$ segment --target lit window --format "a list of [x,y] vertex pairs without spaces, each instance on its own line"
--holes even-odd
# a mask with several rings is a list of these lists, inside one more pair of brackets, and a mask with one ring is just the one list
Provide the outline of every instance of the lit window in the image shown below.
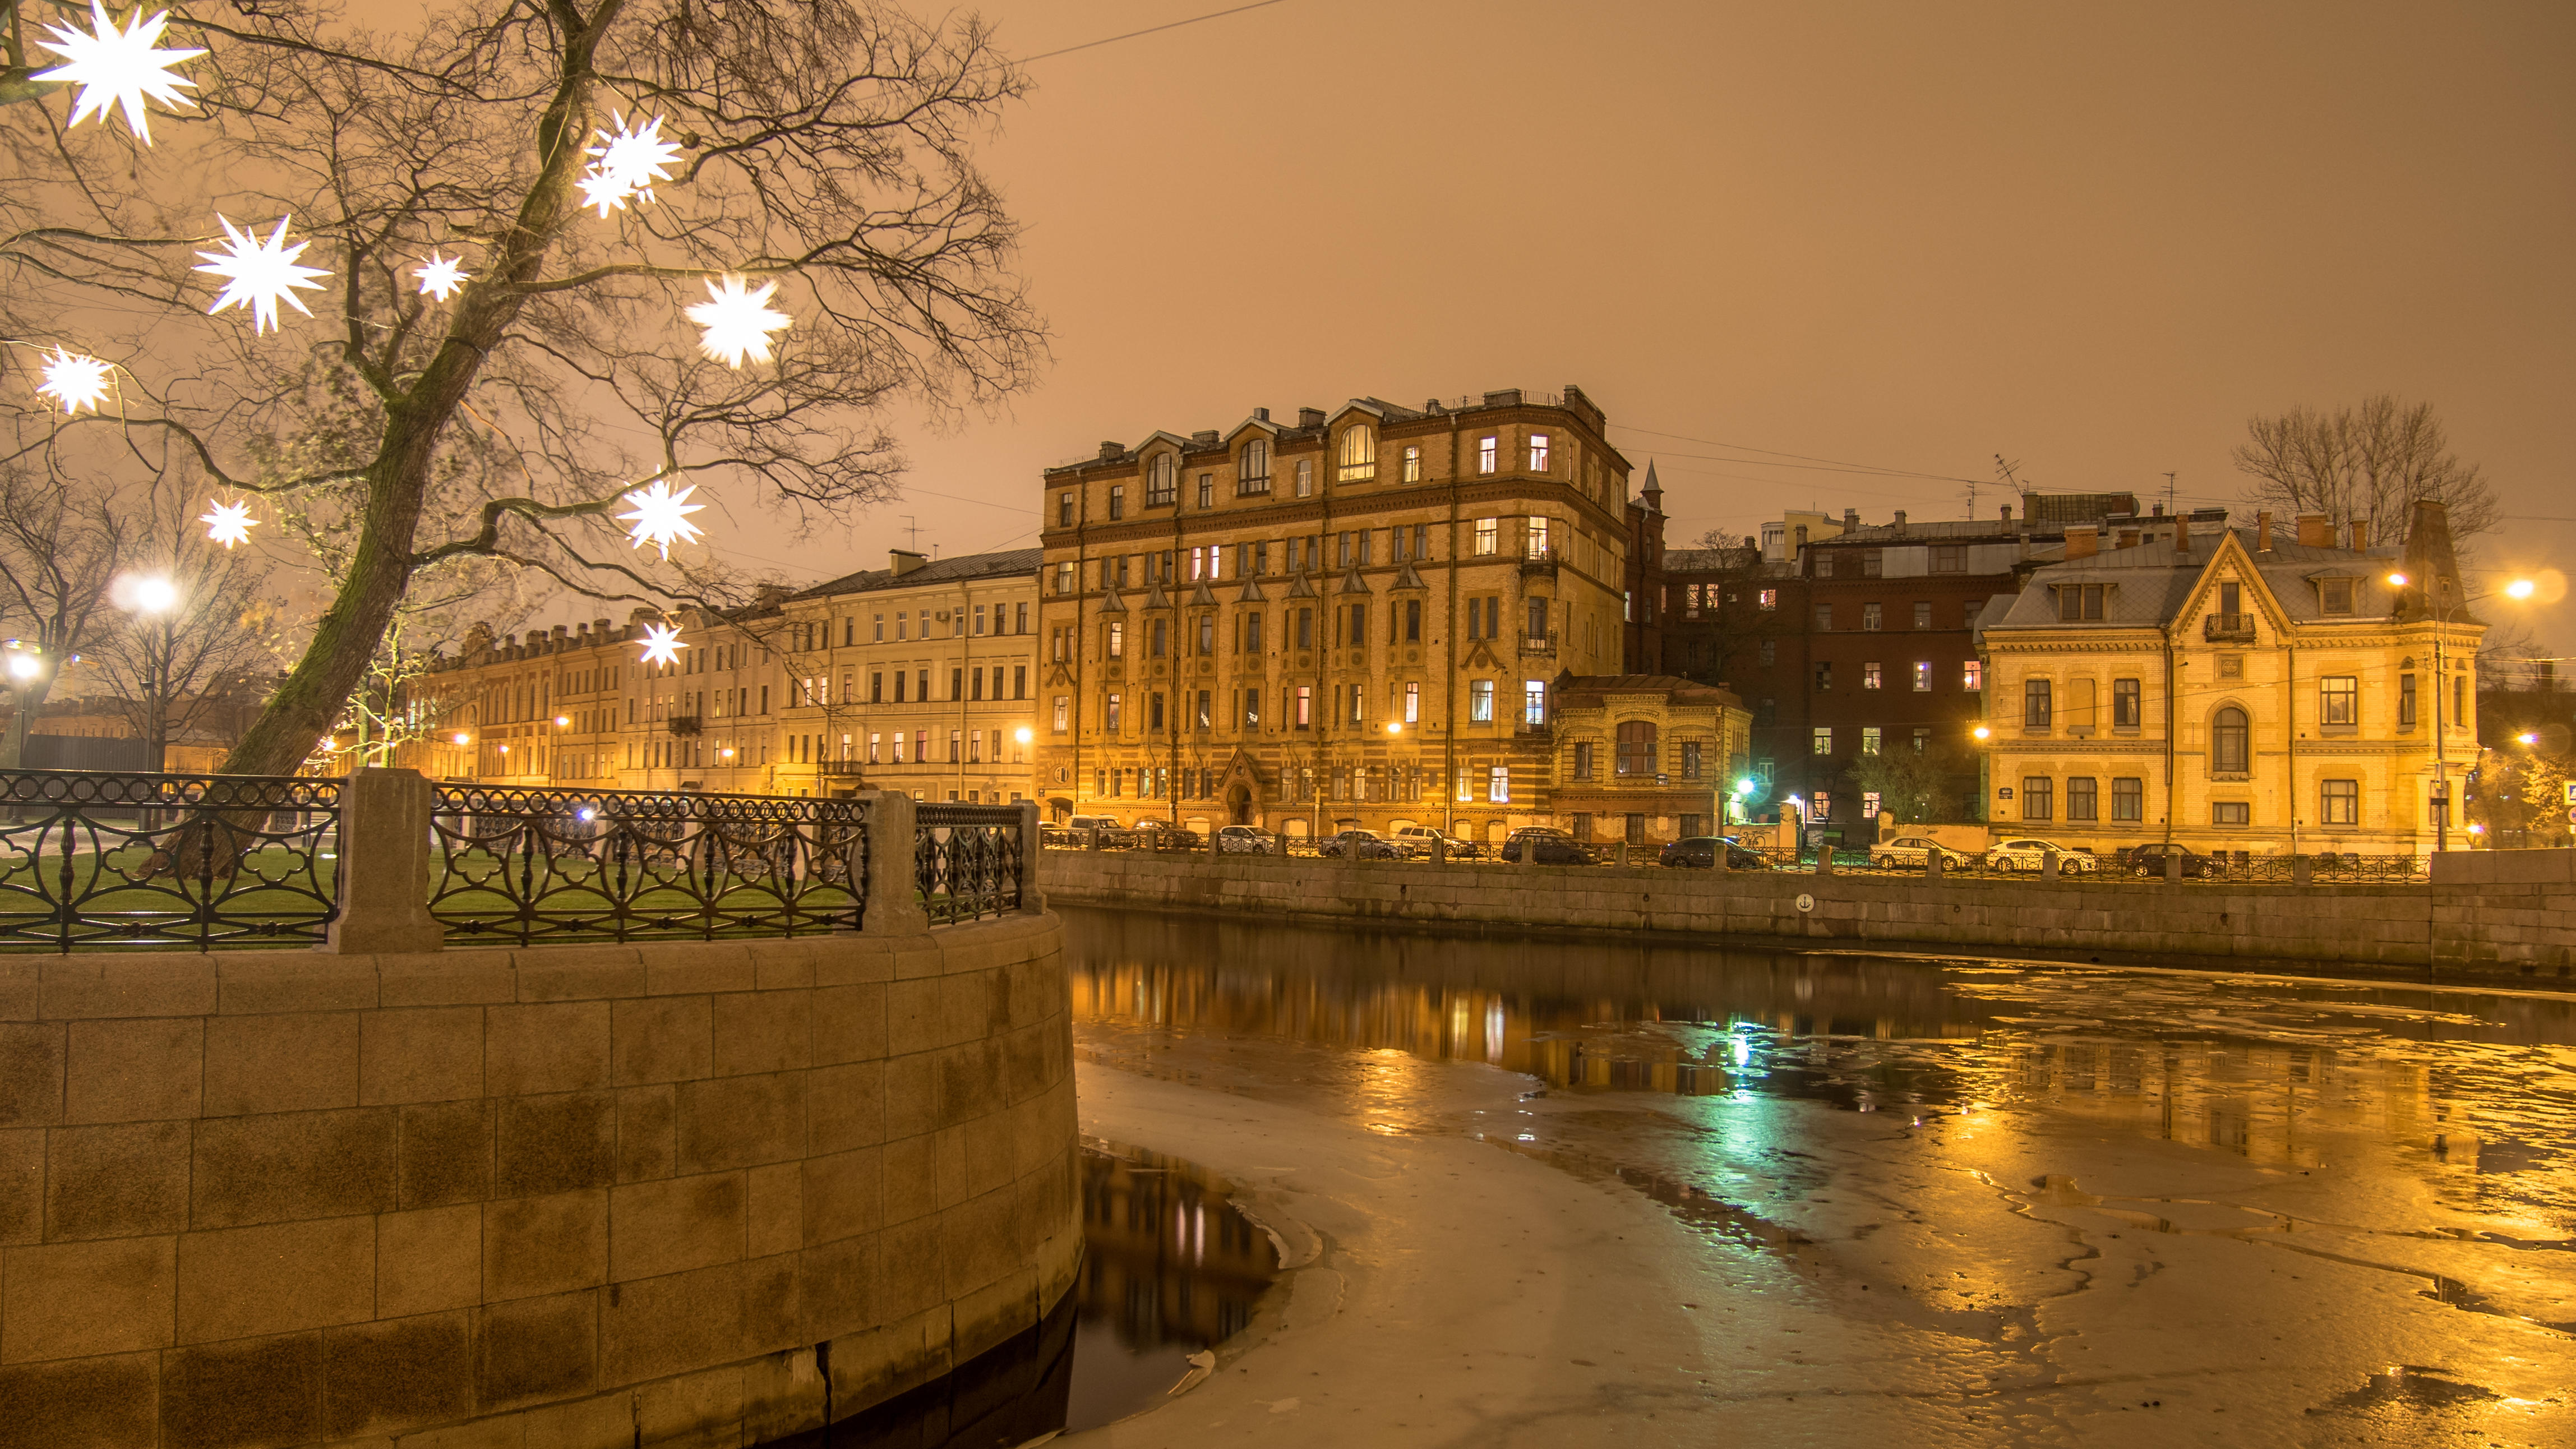
[[1470,719],[1472,723],[1491,723],[1493,719],[1493,680],[1475,680],[1470,682]]
[[1493,803],[1509,803],[1511,799],[1509,765],[1495,765],[1490,767],[1488,779],[1488,800]]
[[1475,520],[1473,552],[1477,555],[1491,555],[1497,553],[1499,534],[1499,519],[1486,518]]
[[1526,680],[1524,688],[1524,712],[1523,723],[1534,727],[1546,723],[1546,682],[1542,680]]
[[1408,682],[1404,687],[1403,721],[1408,724],[1417,723],[1419,719],[1419,713],[1421,685],[1417,682]]
[[1529,437],[1528,455],[1529,459],[1528,470],[1535,473],[1549,472],[1550,436],[1544,433],[1532,433]]
[[1932,664],[1928,661],[1919,661],[1913,664],[1913,692],[1929,692],[1932,688]]
[[1982,690],[1982,661],[1964,661],[1962,668],[1963,689],[1970,692],[1977,692]]
[[1106,657],[1112,659],[1123,658],[1123,624],[1114,622],[1108,626],[1106,638]]
[[1478,452],[1478,473],[1483,474],[1492,474],[1498,471],[1498,438],[1494,436],[1487,436],[1479,439]]
[[1544,517],[1531,517],[1527,524],[1527,557],[1534,560],[1541,560],[1549,557],[1550,521]]
[[1345,431],[1340,444],[1338,478],[1344,482],[1374,480],[1376,461],[1376,438],[1373,429],[1365,424],[1356,424]]
[[1812,754],[1819,756],[1830,756],[1833,752],[1833,728],[1829,726],[1819,726],[1812,729],[1811,742]]
[[1774,589],[1765,589],[1759,591],[1757,598],[1758,607],[1763,610],[1776,610],[1778,606],[1778,591]]
[[1865,756],[1878,756],[1881,752],[1883,736],[1881,728],[1876,726],[1864,726],[1861,730],[1861,754]]
[[1420,445],[1407,445],[1403,450],[1402,473],[1402,481],[1408,483],[1420,482],[1422,477],[1422,451]]
[[1866,662],[1863,665],[1862,687],[1866,690],[1877,690],[1883,688],[1883,671],[1880,663]]

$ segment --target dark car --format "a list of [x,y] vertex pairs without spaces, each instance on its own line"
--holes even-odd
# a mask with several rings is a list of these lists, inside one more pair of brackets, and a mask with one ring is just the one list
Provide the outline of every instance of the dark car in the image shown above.
[[1659,853],[1658,863],[1664,867],[1714,869],[1718,847],[1724,847],[1727,853],[1727,865],[1729,870],[1765,870],[1769,862],[1760,853],[1722,837],[1689,837],[1664,845]]
[[1406,859],[1412,854],[1409,848],[1369,830],[1353,828],[1319,840],[1315,854],[1328,857],[1362,859]]
[[2180,859],[2180,874],[2185,878],[2197,878],[2215,873],[2216,865],[2211,858],[2178,843],[2152,842],[2128,848],[2122,853],[2120,865],[2132,875],[2161,878],[2167,874],[2167,859]]
[[1597,858],[1591,850],[1564,831],[1545,827],[1525,827],[1511,833],[1502,850],[1503,859],[1512,862],[1546,864],[1558,865],[1587,865],[1597,863]]
[[1138,821],[1133,832],[1133,848],[1152,851],[1194,851],[1204,848],[1204,838],[1199,834],[1165,820],[1144,819]]

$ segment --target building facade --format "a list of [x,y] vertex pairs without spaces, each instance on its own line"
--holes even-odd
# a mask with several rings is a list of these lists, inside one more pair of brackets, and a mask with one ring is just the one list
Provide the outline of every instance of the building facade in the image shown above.
[[2484,626],[2469,610],[2440,504],[2419,504],[2403,549],[2337,535],[2323,515],[2297,519],[2295,537],[2277,537],[2269,513],[2248,530],[2217,527],[2202,514],[2111,535],[2073,526],[2059,557],[2032,570],[2022,592],[1990,603],[1979,630],[1987,671],[1987,792],[1993,821],[2098,852],[2158,839],[2207,850],[2413,854],[2469,842],[2452,810],[2463,775],[2476,756],[2475,662]]
[[831,795],[896,788],[924,801],[1007,803],[1031,798],[1038,550],[1016,550],[933,560],[897,549],[886,569],[856,573],[800,592],[783,602],[777,642],[784,674],[774,790],[791,794]]
[[[1660,544],[1661,515],[1628,495],[1629,463],[1606,441],[1602,412],[1572,387],[1558,398],[1512,390],[1409,408],[1370,398],[1276,422],[1261,408],[1227,432],[1160,433],[1045,473],[1037,771],[1052,812],[1164,818],[1186,825],[1255,824],[1297,835],[1429,823],[1481,841],[1522,825],[1556,823],[1559,695],[1583,679],[1627,673],[1632,539],[1650,529]],[[1685,733],[1712,755],[1729,749],[1718,704],[1694,696],[1662,737],[1675,749]]]

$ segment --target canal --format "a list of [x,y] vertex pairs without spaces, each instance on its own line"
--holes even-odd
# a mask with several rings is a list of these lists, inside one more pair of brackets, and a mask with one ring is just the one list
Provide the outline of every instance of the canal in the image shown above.
[[[1214,1377],[1175,1399],[1159,1388],[1182,1359],[1175,1341],[1074,1362],[1072,1395],[1101,1382],[1086,1421],[1162,1404],[1099,1435],[1102,1443],[1490,1444],[1791,1442],[2564,1444],[2576,1441],[2576,1092],[2576,998],[2377,982],[1346,932],[1067,910],[1086,1131],[1162,1154],[1228,1188],[1291,1260],[1256,1314],[1195,1322],[1178,1339],[1222,1341]],[[1167,1317],[1174,1288],[1140,1281],[1127,1243],[1116,1300]]]

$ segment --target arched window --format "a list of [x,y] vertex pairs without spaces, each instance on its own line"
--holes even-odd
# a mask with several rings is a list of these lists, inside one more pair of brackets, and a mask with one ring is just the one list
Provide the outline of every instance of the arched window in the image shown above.
[[1170,453],[1162,453],[1155,456],[1147,465],[1146,503],[1150,506],[1171,504],[1176,501],[1177,457]]
[[1270,491],[1271,475],[1270,447],[1266,439],[1255,439],[1245,445],[1238,459],[1238,495],[1266,493]]
[[1373,429],[1365,424],[1355,424],[1343,433],[1339,456],[1339,481],[1373,481],[1376,465],[1376,438]]
[[2242,709],[2232,706],[2220,708],[2214,717],[2212,731],[2212,770],[2222,774],[2243,774],[2249,771],[2249,731],[2248,717]]
[[1616,773],[1620,776],[1649,776],[1656,772],[1657,733],[1655,724],[1648,721],[1624,721],[1616,727]]

